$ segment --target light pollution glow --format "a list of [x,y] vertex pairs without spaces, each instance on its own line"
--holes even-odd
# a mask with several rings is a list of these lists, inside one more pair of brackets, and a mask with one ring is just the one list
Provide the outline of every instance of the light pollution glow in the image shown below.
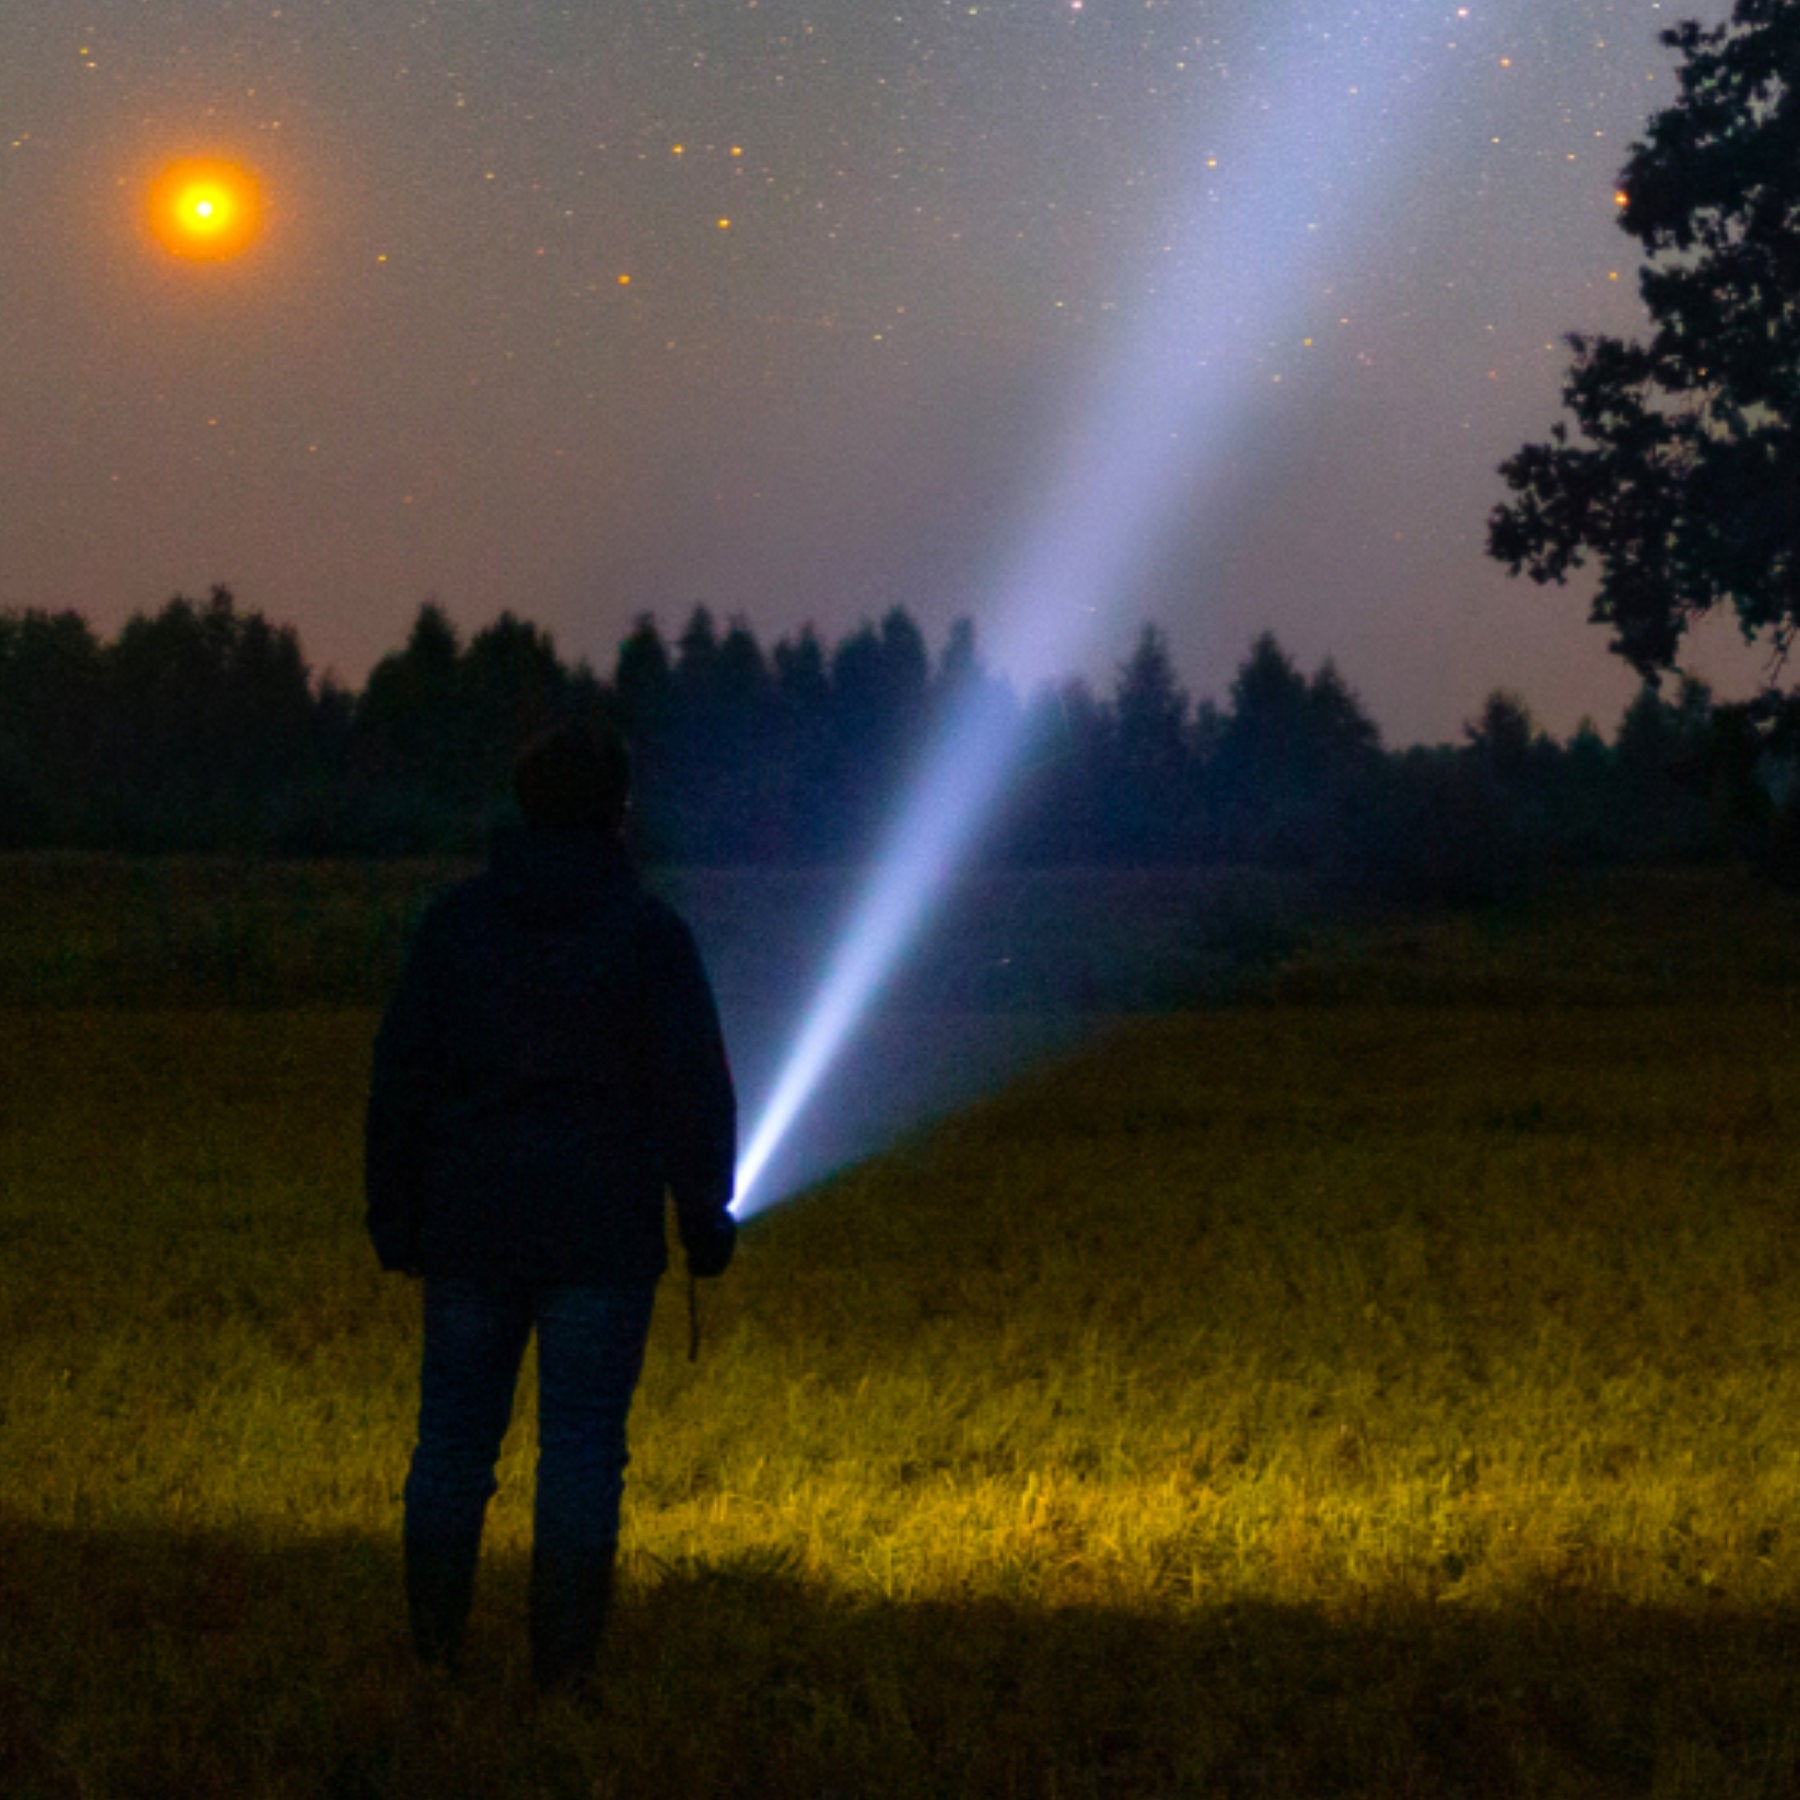
[[[1033,682],[1058,678],[1155,552],[1176,505],[1205,495],[1265,381],[1257,354],[1303,307],[1319,282],[1327,251],[1354,229],[1384,166],[1419,120],[1394,117],[1401,100],[1417,111],[1424,96],[1406,88],[1408,54],[1444,20],[1442,5],[1409,0],[1375,8],[1338,0],[1329,9],[1293,7],[1280,49],[1282,103],[1259,107],[1191,147],[1195,183],[1215,201],[1195,231],[1169,230],[1169,275],[1099,365],[1015,550],[1001,563],[985,635],[993,660]],[[758,1188],[772,1157],[923,924],[933,901],[1002,795],[1020,749],[1018,724],[977,700],[964,707],[925,756],[903,808],[875,860],[738,1164],[733,1212],[744,1219],[781,1198]],[[1344,44],[1361,45],[1357,82],[1345,79]]]

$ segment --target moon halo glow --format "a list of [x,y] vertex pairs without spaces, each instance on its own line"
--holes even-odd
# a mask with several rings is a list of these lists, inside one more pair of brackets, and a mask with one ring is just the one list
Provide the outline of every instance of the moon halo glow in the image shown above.
[[257,237],[261,222],[261,195],[255,175],[240,165],[220,159],[190,159],[168,165],[152,181],[148,197],[150,229],[158,242],[171,254],[191,260],[227,260],[241,254]]

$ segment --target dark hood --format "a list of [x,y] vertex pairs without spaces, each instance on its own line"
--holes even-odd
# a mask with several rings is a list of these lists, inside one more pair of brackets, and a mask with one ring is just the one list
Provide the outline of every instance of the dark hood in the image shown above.
[[502,900],[509,909],[537,922],[572,923],[591,915],[609,901],[636,887],[635,871],[618,841],[590,831],[530,830],[511,822],[495,829],[490,844],[490,866]]

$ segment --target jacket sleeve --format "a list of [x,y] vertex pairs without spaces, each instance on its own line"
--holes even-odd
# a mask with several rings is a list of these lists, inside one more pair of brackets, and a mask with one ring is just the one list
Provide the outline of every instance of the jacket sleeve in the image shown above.
[[365,1125],[364,1164],[367,1228],[383,1270],[414,1270],[419,1258],[427,1195],[424,1176],[434,1106],[442,1086],[441,1056],[444,1039],[436,1017],[439,916],[429,912],[419,927],[376,1036]]
[[690,930],[676,915],[658,907],[648,921],[643,939],[650,1020],[650,1094],[659,1148],[684,1242],[690,1246],[717,1230],[734,1192],[736,1145],[736,1101],[714,995]]

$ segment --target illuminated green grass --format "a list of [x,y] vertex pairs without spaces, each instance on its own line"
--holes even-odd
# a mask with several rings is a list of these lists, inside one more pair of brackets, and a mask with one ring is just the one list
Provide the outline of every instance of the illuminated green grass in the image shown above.
[[[0,1787],[10,1793],[1791,1794],[1800,1788],[1800,1242],[1800,1050],[1790,989],[1747,953],[1733,972],[1666,963],[1656,1005],[1602,983],[1604,922],[1578,912],[1493,935],[1451,923],[1304,953],[1251,1006],[1129,1022],[1092,1049],[755,1223],[732,1275],[703,1293],[705,1350],[690,1367],[678,1285],[666,1286],[637,1412],[610,1699],[595,1717],[530,1706],[522,1659],[531,1408],[509,1437],[464,1691],[421,1695],[409,1684],[398,1600],[398,1504],[414,1405],[417,1290],[377,1274],[360,1230],[359,1116],[372,1012],[13,1012],[0,1025]],[[1746,948],[1780,937],[1780,908],[1740,895]]]

